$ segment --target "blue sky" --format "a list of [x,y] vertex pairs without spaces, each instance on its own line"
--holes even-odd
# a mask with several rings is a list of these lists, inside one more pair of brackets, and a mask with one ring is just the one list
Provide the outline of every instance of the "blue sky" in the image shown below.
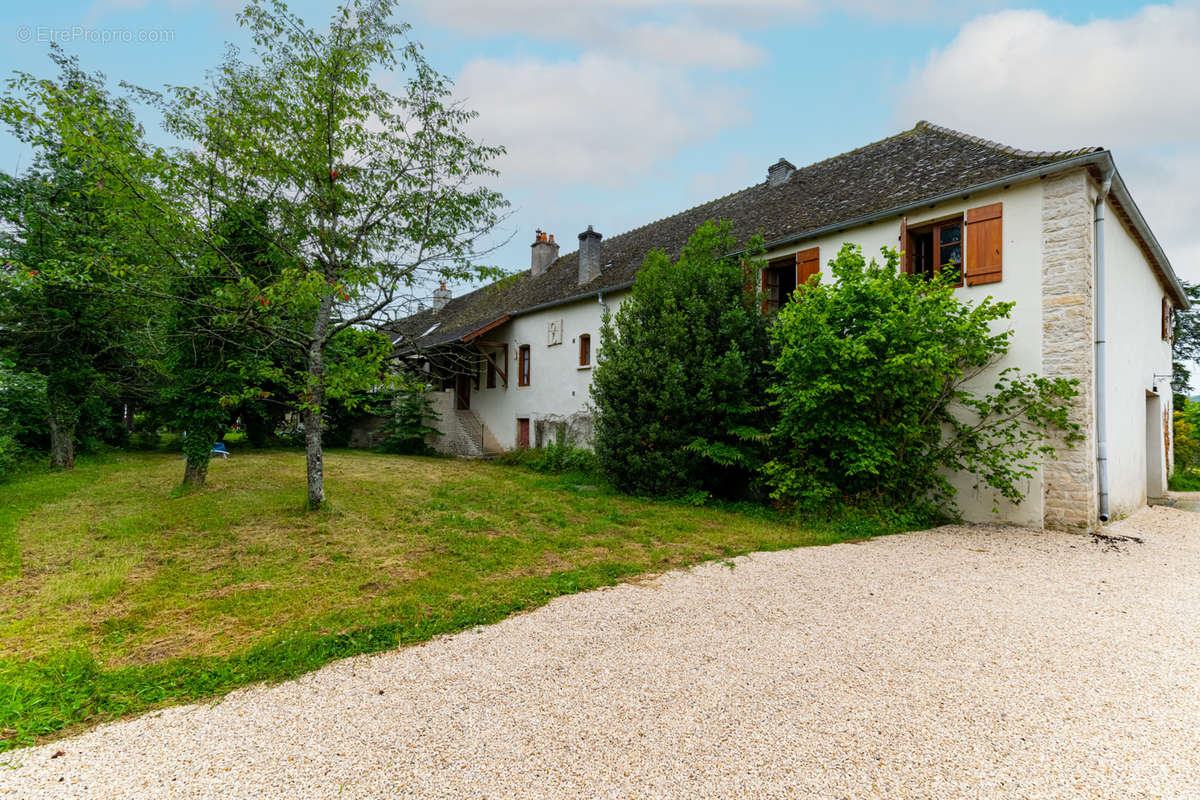
[[[892,134],[922,118],[1031,150],[1102,144],[1114,150],[1119,168],[1181,277],[1200,282],[1200,86],[1200,6],[1195,2],[1156,6],[1111,2],[1045,4],[1036,9],[999,2],[972,3],[791,0],[707,0],[661,4],[644,0],[409,0],[398,8],[434,65],[455,79],[458,93],[481,114],[473,131],[482,139],[508,147],[498,185],[515,206],[493,260],[510,270],[527,268],[534,228],[552,231],[569,251],[587,224],[610,236],[760,181],[768,165],[782,156],[801,166]],[[0,14],[0,67],[48,74],[47,39],[56,37],[88,67],[143,86],[197,83],[218,60],[225,42],[247,43],[234,18],[239,3],[150,0],[45,0]],[[12,171],[28,163],[29,154],[6,134],[0,138],[0,169]],[[324,23],[332,4],[299,1],[291,5],[312,24]]]

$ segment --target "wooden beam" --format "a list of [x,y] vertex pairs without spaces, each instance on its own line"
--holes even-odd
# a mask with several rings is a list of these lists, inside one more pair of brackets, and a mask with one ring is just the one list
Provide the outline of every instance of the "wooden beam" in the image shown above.
[[[486,360],[491,363],[497,374],[503,382],[506,389],[508,385],[507,370],[508,372],[508,343],[477,342],[476,347],[478,352],[483,355]],[[503,350],[504,355],[502,360],[502,364],[494,358],[494,354],[484,350],[481,345],[489,345]]]
[[511,315],[507,314],[463,336],[460,341],[467,343],[477,338],[481,335],[507,322],[511,319]]

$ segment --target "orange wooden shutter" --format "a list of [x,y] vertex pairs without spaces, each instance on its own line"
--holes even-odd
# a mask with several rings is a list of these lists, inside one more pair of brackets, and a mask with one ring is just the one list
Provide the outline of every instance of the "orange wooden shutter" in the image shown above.
[[911,270],[908,251],[909,247],[907,237],[907,217],[902,215],[900,225],[900,242],[899,246],[900,252],[900,267],[902,272],[908,274]]
[[967,210],[966,216],[965,271],[968,286],[1002,281],[1002,202]]
[[796,283],[798,287],[805,284],[811,276],[819,273],[820,269],[819,252],[819,248],[816,247],[800,251],[796,255],[797,274],[796,275]]

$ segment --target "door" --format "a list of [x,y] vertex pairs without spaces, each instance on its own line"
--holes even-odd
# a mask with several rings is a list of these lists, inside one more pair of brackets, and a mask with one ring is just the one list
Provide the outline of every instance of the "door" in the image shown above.
[[1168,420],[1164,419],[1162,398],[1158,395],[1147,393],[1146,404],[1146,499],[1164,498],[1166,494],[1165,467],[1166,463],[1166,438],[1164,434],[1164,423]]
[[456,409],[461,410],[470,410],[471,380],[469,376],[459,374],[456,378]]
[[517,423],[517,447],[522,449],[530,447],[530,420],[527,418],[518,418]]

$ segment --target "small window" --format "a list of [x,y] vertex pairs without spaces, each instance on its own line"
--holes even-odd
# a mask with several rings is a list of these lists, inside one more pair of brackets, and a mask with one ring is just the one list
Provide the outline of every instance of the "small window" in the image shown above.
[[582,334],[579,338],[579,366],[591,366],[591,342],[589,334]]
[[518,350],[518,386],[530,386],[530,345],[521,345]]
[[796,260],[793,255],[786,258],[772,260],[763,270],[764,312],[769,313],[777,311],[790,300],[796,288]]
[[909,229],[907,249],[911,274],[929,278],[943,270],[953,270],[956,286],[963,286],[963,242],[961,217],[916,229]]

